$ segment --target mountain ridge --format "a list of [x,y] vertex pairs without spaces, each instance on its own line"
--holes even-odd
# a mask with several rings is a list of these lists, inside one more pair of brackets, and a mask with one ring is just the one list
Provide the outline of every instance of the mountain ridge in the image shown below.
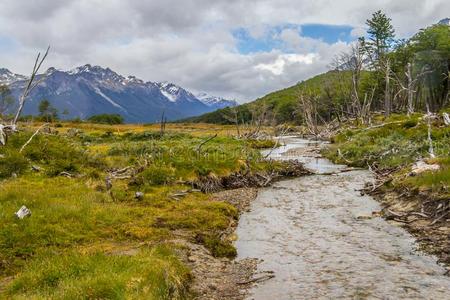
[[[149,123],[159,121],[160,116],[164,113],[168,120],[175,120],[210,112],[228,106],[236,106],[237,102],[217,97],[209,96],[209,98],[220,99],[214,103],[197,98],[193,93],[175,84],[167,82],[157,82],[145,81],[134,76],[123,76],[110,69],[95,65],[86,64],[67,71],[60,70],[51,67],[43,74],[38,75],[38,79],[47,76],[32,92],[24,108],[24,114],[35,115],[39,113],[38,108],[39,102],[43,99],[49,100],[51,104],[61,112],[66,112],[61,117],[65,119],[76,118],[84,119],[96,114],[107,113],[116,113],[122,115],[127,123]],[[14,97],[18,97],[25,85],[27,80],[26,76],[14,73],[3,67],[0,71],[0,84],[5,84],[9,86]]]

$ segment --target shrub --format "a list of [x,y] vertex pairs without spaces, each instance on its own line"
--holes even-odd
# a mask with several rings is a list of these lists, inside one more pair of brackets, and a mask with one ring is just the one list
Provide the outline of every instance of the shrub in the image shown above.
[[5,178],[10,177],[13,173],[20,174],[24,172],[27,168],[29,164],[26,158],[22,154],[17,151],[12,150],[8,150],[2,155],[5,157],[0,158],[0,178]]
[[118,114],[100,114],[98,115],[94,115],[88,118],[89,121],[93,123],[104,124],[114,125],[117,124],[123,124],[124,122],[124,120],[122,116]]
[[172,167],[165,165],[152,165],[141,173],[139,177],[141,178],[141,182],[145,184],[154,185],[165,185],[171,183],[175,180],[175,171]]

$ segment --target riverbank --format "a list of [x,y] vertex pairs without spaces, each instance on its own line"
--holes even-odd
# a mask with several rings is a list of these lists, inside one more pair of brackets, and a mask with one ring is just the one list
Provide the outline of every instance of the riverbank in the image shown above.
[[[367,186],[362,192],[372,195],[382,203],[383,207],[381,214],[387,219],[405,228],[417,238],[419,249],[438,257],[439,262],[450,268],[450,127],[445,125],[440,115],[433,116],[430,122],[421,115],[408,116],[397,115],[385,120],[378,117],[370,127],[357,127],[349,125],[341,129],[339,133],[332,138],[333,145],[321,152],[332,161],[358,167],[368,168],[375,174],[377,181],[374,185]],[[430,158],[430,150],[434,155]]]

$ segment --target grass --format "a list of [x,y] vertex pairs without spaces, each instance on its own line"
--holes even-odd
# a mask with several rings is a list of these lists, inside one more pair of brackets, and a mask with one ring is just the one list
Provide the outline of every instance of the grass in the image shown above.
[[[450,196],[449,188],[450,184],[450,128],[443,125],[442,120],[434,120],[432,124],[431,137],[436,158],[431,159],[429,153],[429,144],[427,139],[428,129],[426,121],[422,119],[420,115],[414,115],[410,117],[402,115],[394,115],[385,120],[380,117],[375,118],[375,124],[386,124],[385,126],[370,128],[349,127],[333,138],[333,145],[328,149],[324,151],[324,155],[336,162],[360,167],[375,166],[380,169],[397,169],[390,187],[400,190],[407,190],[414,193],[425,192],[434,198],[444,198]],[[422,159],[430,163],[439,164],[441,170],[425,172],[416,176],[409,176],[413,163]]]
[[173,251],[165,247],[156,247],[152,249],[144,249],[135,255],[106,255],[100,252],[85,254],[70,251],[63,256],[56,256],[52,251],[47,251],[41,255],[41,259],[32,261],[14,281],[7,290],[7,295],[12,296],[17,299],[123,299],[127,298],[134,299],[181,299],[188,293],[183,284],[189,280],[189,270],[179,262]]
[[[58,133],[37,135],[22,153],[17,152],[39,124],[32,125],[20,133],[12,135],[7,146],[0,148],[0,225],[0,296],[15,299],[78,299],[82,298],[109,299],[172,299],[188,297],[189,270],[178,258],[179,246],[173,244],[179,233],[206,246],[214,256],[232,257],[237,253],[231,243],[218,237],[239,216],[236,208],[226,203],[210,199],[210,195],[196,192],[188,194],[180,200],[172,199],[171,194],[191,188],[186,183],[204,175],[223,176],[243,170],[253,172],[281,166],[264,162],[256,149],[272,144],[267,142],[237,140],[230,136],[227,127],[216,128],[219,136],[198,149],[198,145],[208,139],[214,132],[210,126],[196,125],[181,131],[182,125],[170,125],[167,133],[161,137],[156,127],[123,125],[119,126],[63,123],[57,127]],[[113,180],[112,193],[106,191],[105,180],[108,170],[121,168],[130,166],[138,170],[133,179]],[[23,204],[32,211],[32,216],[21,220],[15,218],[14,214]],[[136,190],[144,193],[143,199],[138,202],[134,197]],[[70,172],[74,178],[58,176],[62,172]],[[32,171],[32,166],[40,168],[40,172]],[[125,254],[136,248],[134,255]],[[5,281],[13,275],[13,281]]]

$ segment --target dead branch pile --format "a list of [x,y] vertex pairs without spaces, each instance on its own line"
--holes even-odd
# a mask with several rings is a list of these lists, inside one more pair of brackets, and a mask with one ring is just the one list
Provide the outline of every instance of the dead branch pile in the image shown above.
[[217,192],[224,189],[234,189],[248,187],[264,187],[283,177],[294,177],[312,174],[303,165],[303,164],[297,161],[289,161],[288,165],[283,170],[267,172],[257,172],[255,173],[247,171],[243,172],[237,172],[225,177],[218,177],[213,174],[200,177],[194,181],[190,182],[192,186],[206,193]]

